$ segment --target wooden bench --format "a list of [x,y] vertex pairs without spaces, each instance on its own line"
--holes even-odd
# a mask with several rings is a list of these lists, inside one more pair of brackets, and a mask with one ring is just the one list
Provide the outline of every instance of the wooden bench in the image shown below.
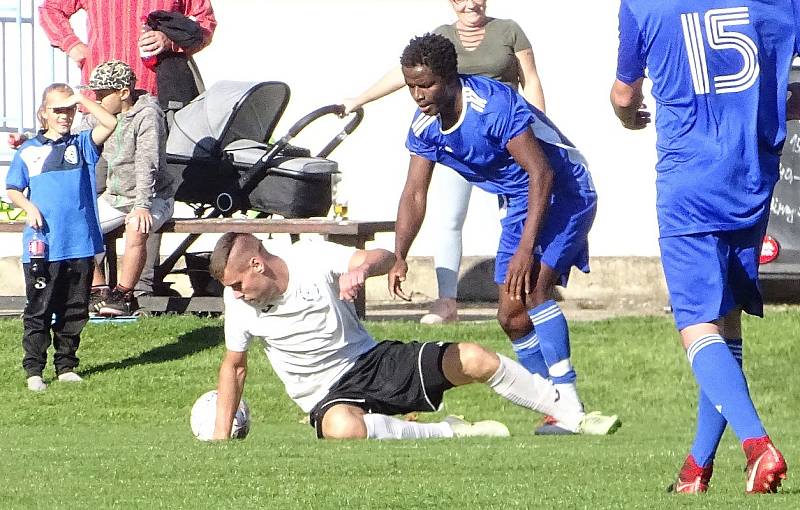
[[[193,237],[208,233],[222,233],[231,232],[261,234],[319,234],[329,241],[363,250],[367,242],[373,240],[376,233],[394,231],[395,221],[378,221],[315,219],[258,219],[236,218],[184,219],[175,218],[165,223],[158,232],[163,233],[188,234]],[[148,310],[163,312],[169,311],[222,312],[221,298],[177,298],[155,297],[141,300],[141,305]],[[117,257],[115,240],[123,234],[125,230],[121,227],[106,234],[107,258],[109,265],[109,282],[115,282]],[[25,225],[25,222],[0,222],[0,233],[21,233]],[[361,292],[355,302],[358,317],[365,318],[365,292]],[[174,253],[172,257],[177,258],[184,253]]]

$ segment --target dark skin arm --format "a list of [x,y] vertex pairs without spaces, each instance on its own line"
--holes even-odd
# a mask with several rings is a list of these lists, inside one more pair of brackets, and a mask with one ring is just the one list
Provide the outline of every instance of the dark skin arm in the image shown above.
[[537,237],[543,223],[551,197],[554,173],[539,143],[530,128],[508,141],[507,149],[516,162],[527,172],[529,178],[528,193],[528,211],[520,243],[509,264],[504,284],[505,290],[513,300],[522,300],[533,291],[536,279],[533,275],[534,261],[533,253]]
[[617,79],[612,87],[610,98],[615,113],[622,123],[625,128],[633,130],[639,130],[644,128],[651,122],[651,115],[643,101],[642,85],[644,77],[631,84],[627,84]]
[[427,200],[427,194],[431,179],[434,166],[434,162],[425,159],[412,154],[409,166],[407,180],[400,198],[395,229],[395,253],[396,261],[388,273],[388,286],[390,294],[410,302],[410,297],[405,294],[401,287],[401,283],[405,280],[408,268],[406,258],[412,243],[419,231],[425,216]]

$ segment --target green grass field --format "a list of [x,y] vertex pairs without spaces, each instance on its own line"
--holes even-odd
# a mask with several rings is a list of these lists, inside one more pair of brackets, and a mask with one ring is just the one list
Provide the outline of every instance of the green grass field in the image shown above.
[[[776,311],[766,319],[746,321],[745,364],[753,394],[766,426],[790,463],[790,477],[779,496],[744,496],[743,456],[733,434],[727,433],[719,452],[711,492],[701,497],[672,496],[664,492],[687,452],[693,432],[696,388],[668,317],[632,318],[572,324],[573,358],[579,371],[580,388],[588,408],[619,413],[625,426],[611,437],[535,437],[531,433],[540,416],[509,404],[482,385],[450,390],[445,400],[446,412],[472,419],[498,419],[510,426],[512,438],[397,442],[325,442],[316,440],[301,411],[286,397],[260,349],[252,352],[245,395],[253,414],[252,432],[245,440],[212,445],[195,440],[188,427],[190,405],[202,393],[215,387],[217,367],[223,353],[221,320],[182,316],[144,319],[132,324],[86,326],[80,351],[83,384],[54,383],[41,395],[27,391],[21,366],[21,321],[0,320],[0,425],[0,508],[265,508],[288,509],[361,508],[543,508],[547,509],[800,508],[800,490],[792,469],[800,456],[798,348],[800,317],[796,311]],[[494,322],[424,328],[412,323],[367,323],[376,338],[471,340],[510,355],[510,346]],[[54,378],[49,359],[45,380]],[[420,420],[436,420],[439,415],[421,415]]]

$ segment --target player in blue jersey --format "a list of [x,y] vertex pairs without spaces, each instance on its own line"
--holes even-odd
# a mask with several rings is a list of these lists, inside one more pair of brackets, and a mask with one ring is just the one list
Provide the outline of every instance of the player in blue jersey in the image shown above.
[[[34,392],[47,389],[42,377],[52,333],[55,350],[54,365],[59,381],[78,382],[82,379],[74,371],[78,364],[76,353],[80,342],[80,334],[88,319],[88,304],[94,256],[104,250],[96,204],[95,166],[100,154],[99,145],[103,144],[114,131],[117,119],[94,101],[72,91],[68,85],[58,83],[46,87],[37,116],[43,128],[38,135],[24,143],[14,157],[6,177],[7,194],[14,204],[26,211],[28,225],[23,233],[23,261],[27,300],[23,317],[23,367],[26,371],[28,388]],[[35,229],[42,234],[47,244],[46,261],[38,274],[33,274],[27,246]],[[98,126],[73,136],[70,129],[79,103],[98,120]]]
[[642,103],[642,86],[646,68],[657,107],[657,203],[661,256],[678,330],[700,389],[696,437],[672,490],[686,494],[707,491],[718,443],[728,422],[742,443],[747,460],[746,492],[775,492],[786,474],[786,463],[766,433],[750,397],[741,366],[742,339],[741,312],[762,316],[763,309],[758,279],[758,258],[768,216],[772,191],[777,180],[780,153],[785,136],[788,73],[793,55],[800,50],[800,36],[797,23],[798,0],[720,2],[711,0],[681,0],[670,2],[655,0],[622,0],[619,15],[620,39],[617,75],[611,94],[614,110],[626,128],[642,129],[650,122],[650,113]]
[[[495,280],[499,287],[498,321],[511,340],[520,362],[530,371],[552,379],[564,400],[583,413],[583,405],[576,391],[576,374],[571,362],[567,322],[552,296],[555,284],[565,285],[572,265],[588,273],[588,234],[595,215],[597,198],[584,158],[543,113],[528,103],[515,91],[502,83],[480,76],[458,75],[455,49],[450,41],[439,35],[427,34],[412,40],[403,52],[401,63],[406,83],[418,107],[405,144],[412,153],[407,179],[398,208],[395,251],[397,261],[389,274],[389,289],[395,295],[408,300],[401,287],[408,268],[405,258],[425,216],[427,192],[436,161],[454,170],[474,185],[503,199],[506,214],[502,221],[502,233],[496,257]],[[537,433],[570,434],[576,431],[555,421],[537,429]],[[617,416],[611,416],[608,433],[620,426]]]

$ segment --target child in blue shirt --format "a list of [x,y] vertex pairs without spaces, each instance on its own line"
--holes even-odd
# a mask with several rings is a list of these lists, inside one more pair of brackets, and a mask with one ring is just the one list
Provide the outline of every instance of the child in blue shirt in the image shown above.
[[[73,371],[78,365],[77,351],[81,332],[88,319],[88,303],[94,256],[103,251],[103,241],[98,220],[96,201],[95,167],[100,155],[99,146],[114,132],[117,119],[97,103],[73,91],[67,84],[56,83],[46,87],[37,115],[42,127],[37,136],[23,144],[10,165],[6,180],[7,193],[12,202],[27,213],[28,226],[23,233],[23,262],[27,302],[24,313],[23,366],[26,372],[28,389],[35,391],[47,389],[42,377],[52,333],[55,350],[54,365],[59,381],[77,382],[82,379]],[[48,246],[45,267],[41,274],[32,275],[27,246],[35,229],[43,236]],[[98,119],[99,124],[91,130],[72,135],[70,131],[78,103]]]

